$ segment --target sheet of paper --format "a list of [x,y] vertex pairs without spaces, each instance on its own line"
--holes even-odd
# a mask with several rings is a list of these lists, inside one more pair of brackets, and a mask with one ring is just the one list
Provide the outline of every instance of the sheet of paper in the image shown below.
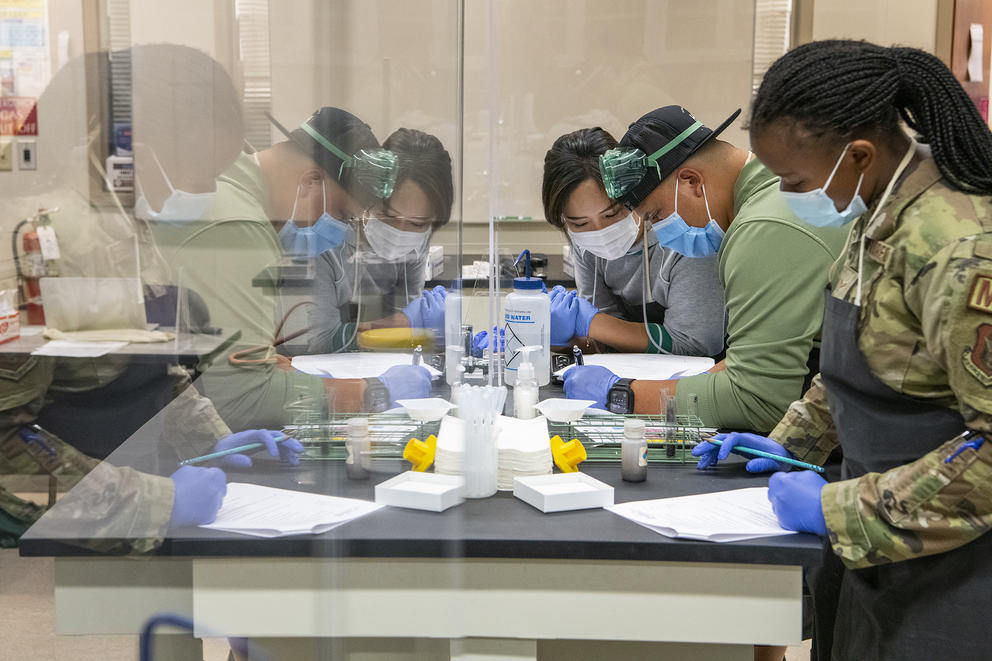
[[[292,360],[292,366],[299,371],[318,376],[340,378],[366,378],[377,377],[394,365],[411,365],[413,353],[361,352],[348,353],[308,355],[295,356]],[[440,377],[440,372],[432,367],[424,365],[433,377]]]
[[52,340],[31,352],[33,355],[71,357],[99,357],[120,349],[127,345],[127,342],[79,342],[59,340]]
[[[589,365],[599,365],[611,370],[621,378],[662,380],[680,376],[687,376],[702,373],[713,367],[714,362],[712,358],[651,354],[614,353],[616,354],[592,354],[584,356],[584,364]],[[570,365],[554,374],[560,376],[573,366]]]
[[214,522],[200,527],[268,538],[299,534],[319,534],[384,507],[372,502],[268,487],[245,483],[229,483],[223,504]]
[[680,497],[630,502],[605,507],[610,511],[666,536],[717,542],[737,541],[761,537],[795,533],[780,526],[767,497],[767,487],[757,487]]
[[969,30],[970,42],[967,66],[968,76],[968,80],[974,82],[983,82],[983,56],[984,52],[983,41],[983,25],[980,23],[972,23]]

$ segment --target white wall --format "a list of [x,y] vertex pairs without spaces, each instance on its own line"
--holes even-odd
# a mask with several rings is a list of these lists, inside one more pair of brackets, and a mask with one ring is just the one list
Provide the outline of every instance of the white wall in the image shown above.
[[863,39],[887,46],[896,45],[917,47],[933,53],[935,47],[938,0],[814,0],[813,36],[816,40],[834,38]]

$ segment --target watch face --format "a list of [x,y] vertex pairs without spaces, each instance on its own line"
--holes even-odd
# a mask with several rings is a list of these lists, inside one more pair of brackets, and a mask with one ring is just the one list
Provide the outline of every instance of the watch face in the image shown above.
[[629,392],[622,390],[614,390],[609,393],[608,410],[615,413],[628,413]]
[[371,412],[382,412],[388,409],[389,401],[389,394],[387,389],[381,387],[379,388],[372,388],[366,391],[366,408]]

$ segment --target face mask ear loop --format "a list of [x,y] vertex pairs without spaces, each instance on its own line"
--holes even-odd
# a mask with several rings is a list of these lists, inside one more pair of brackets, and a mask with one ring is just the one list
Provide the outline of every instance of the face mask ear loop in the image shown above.
[[326,181],[322,176],[322,214],[327,213],[326,204]]
[[592,301],[593,305],[596,305],[596,296],[598,280],[598,267],[599,257],[593,254],[594,258],[594,275],[592,295]]
[[361,297],[358,296],[359,282],[360,246],[360,240],[356,242],[353,258],[355,262],[355,269],[353,287],[351,299],[356,302],[356,316],[354,322],[354,327],[352,336],[342,348],[343,351],[352,345],[357,337],[358,328],[361,316]]
[[860,187],[863,181],[864,172],[862,172],[859,177],[854,193],[847,207],[850,208],[854,201],[858,196],[860,189]]
[[297,205],[301,187],[299,184],[298,186],[291,213],[290,217],[287,222],[295,222],[295,212],[297,208]]
[[895,186],[902,173],[911,161],[916,149],[916,140],[911,140],[910,145],[902,160],[893,174],[881,196],[877,202],[875,210],[863,227],[860,240],[855,305],[860,307],[862,300],[862,274],[864,250],[866,234],[880,212]]
[[674,209],[673,215],[677,215],[678,213],[677,209],[678,197],[679,175],[680,174],[676,173],[675,186]]
[[[642,291],[642,315],[645,331],[654,349],[660,353],[666,353],[660,345],[655,340],[650,331],[647,315],[646,307],[650,289],[648,284],[649,274],[649,263],[647,239],[645,230],[644,243],[642,247],[643,258],[642,260],[643,268]],[[679,181],[676,178],[676,189]]]
[[848,142],[845,146],[842,152],[828,178],[822,188],[825,193],[829,186],[843,159],[852,143]]
[[716,222],[711,213],[708,204],[708,200],[705,189],[705,184],[701,184],[701,186],[704,198],[704,204],[706,209],[708,221]]

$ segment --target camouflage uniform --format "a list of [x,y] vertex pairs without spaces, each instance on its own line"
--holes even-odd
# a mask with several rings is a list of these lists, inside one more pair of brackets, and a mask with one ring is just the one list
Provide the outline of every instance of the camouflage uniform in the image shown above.
[[[967,429],[992,433],[992,199],[965,194],[947,185],[932,160],[926,158],[901,182],[871,226],[864,228],[872,213],[865,213],[853,226],[845,251],[831,271],[832,296],[850,302],[856,298],[859,244],[863,233],[865,246],[857,344],[874,376],[889,388],[924,403],[959,412]],[[825,486],[821,499],[833,549],[848,568],[862,568],[938,554],[956,549],[981,536],[992,522],[992,442],[985,442],[978,450],[966,449],[952,461],[945,461],[961,447],[961,441],[948,438],[945,444],[914,461],[883,472],[873,472]],[[803,399],[794,403],[770,435],[802,460],[821,463],[839,442],[822,380],[818,376]]]
[[[51,403],[51,385],[56,379],[82,387],[91,361],[82,361],[74,367],[59,359],[0,353],[0,474],[48,474],[58,479],[60,488],[71,489],[45,519],[37,534],[57,539],[81,541],[94,550],[114,552],[144,552],[154,549],[165,535],[171,513],[174,495],[171,479],[99,461],[83,454],[67,443],[51,434],[21,433],[36,419],[43,406]],[[217,440],[231,433],[209,401],[198,394],[185,371],[175,366],[169,372],[176,397],[159,415],[161,436],[141,434],[144,441],[161,441],[172,445],[180,459],[208,452]],[[40,517],[44,509],[20,499],[8,491],[0,488],[0,545],[9,545]],[[90,375],[93,388],[104,384],[102,368]]]

